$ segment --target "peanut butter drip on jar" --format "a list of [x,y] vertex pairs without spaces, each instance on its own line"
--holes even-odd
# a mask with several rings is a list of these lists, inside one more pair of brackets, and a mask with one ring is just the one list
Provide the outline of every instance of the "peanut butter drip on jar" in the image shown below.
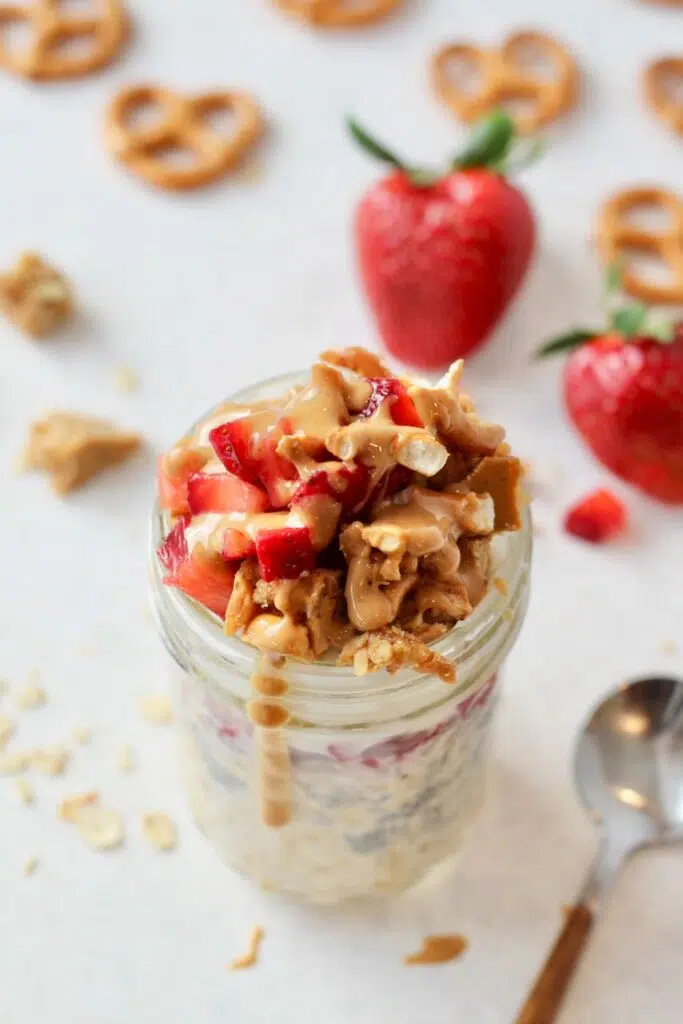
[[258,660],[251,678],[251,683],[255,696],[247,705],[247,713],[254,726],[254,744],[258,793],[262,822],[269,827],[280,827],[291,821],[292,809],[292,788],[290,756],[284,728],[289,720],[289,714],[281,699],[287,694],[288,684],[280,672],[283,659],[263,654]]

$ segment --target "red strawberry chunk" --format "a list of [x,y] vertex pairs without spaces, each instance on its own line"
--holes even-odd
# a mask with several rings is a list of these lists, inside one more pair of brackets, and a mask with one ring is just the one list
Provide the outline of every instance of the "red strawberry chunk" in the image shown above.
[[397,378],[368,378],[372,388],[371,395],[365,407],[360,413],[360,417],[371,417],[385,401],[389,401],[392,419],[398,425],[424,427],[412,399],[409,397],[406,387]]
[[158,549],[157,554],[164,568],[172,574],[188,556],[188,548],[185,533],[185,528],[191,517],[187,516],[178,520]]
[[217,474],[195,473],[188,479],[188,502],[191,514],[229,512],[261,512],[266,510],[268,503],[266,495],[261,488],[249,483],[230,473]]
[[250,557],[254,555],[256,551],[255,544],[247,535],[236,529],[227,529],[223,535],[222,550],[223,557],[228,560],[239,559]]
[[202,550],[194,550],[192,554],[179,564],[165,580],[166,585],[179,589],[220,617],[224,618],[234,582],[235,569],[229,566],[219,557],[209,555]]
[[206,461],[205,457],[201,452],[191,449],[176,449],[168,454],[160,457],[157,468],[157,487],[159,506],[178,515],[185,515],[189,513],[187,486],[189,477],[201,469]]
[[316,553],[312,543],[310,532],[307,527],[285,527],[279,530],[263,531],[256,537],[256,551],[262,578],[267,582],[279,579],[297,579],[304,573],[314,571],[316,562]]
[[236,420],[220,425],[209,432],[209,441],[221,462],[229,472],[247,482],[254,484],[258,482],[257,466],[250,453],[250,428],[246,420]]
[[259,477],[265,488],[271,504],[274,509],[283,509],[289,504],[295,487],[294,481],[298,481],[298,475],[295,467],[289,460],[278,454],[276,450],[278,439],[274,437],[268,437],[263,440],[260,446],[258,462],[258,471]]
[[602,543],[616,536],[627,527],[627,511],[623,503],[607,489],[598,489],[583,499],[569,510],[565,518],[564,527],[566,532],[585,541],[596,544]]
[[364,501],[367,495],[370,477],[369,469],[365,466],[360,464],[351,466],[339,464],[337,468],[320,470],[298,486],[291,499],[292,507],[309,497],[324,495],[332,498],[341,503],[345,509],[354,509]]

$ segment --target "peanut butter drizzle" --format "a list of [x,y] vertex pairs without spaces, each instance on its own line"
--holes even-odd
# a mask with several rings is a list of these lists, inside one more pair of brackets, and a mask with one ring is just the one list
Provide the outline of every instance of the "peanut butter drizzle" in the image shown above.
[[291,765],[287,741],[282,728],[289,722],[289,713],[284,705],[276,699],[285,695],[288,689],[287,681],[277,673],[284,659],[263,653],[258,659],[251,677],[251,687],[257,696],[247,703],[247,714],[254,726],[254,744],[257,772],[257,782],[262,822],[270,827],[281,827],[291,820],[292,805]]

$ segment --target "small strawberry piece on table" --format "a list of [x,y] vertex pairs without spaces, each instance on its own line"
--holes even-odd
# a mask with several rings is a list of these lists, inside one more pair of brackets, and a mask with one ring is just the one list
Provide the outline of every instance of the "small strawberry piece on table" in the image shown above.
[[589,543],[600,544],[613,538],[625,530],[627,523],[627,512],[623,503],[607,489],[598,489],[570,509],[565,517],[564,528],[566,532]]
[[262,489],[239,478],[231,473],[216,474],[212,473],[196,473],[189,477],[187,488],[189,509],[193,515],[203,513],[235,512],[256,513],[265,511],[268,506],[268,500]]
[[189,510],[187,487],[189,477],[194,473],[202,469],[206,461],[205,455],[199,451],[189,448],[178,448],[160,457],[157,467],[157,489],[160,508],[168,510],[177,515],[187,515]]
[[176,567],[164,581],[166,585],[179,589],[220,617],[224,618],[234,582],[235,569],[229,566],[218,556],[209,553],[198,547]]
[[423,423],[412,400],[409,396],[405,385],[399,380],[395,378],[369,378],[372,389],[371,396],[359,416],[365,418],[373,416],[385,401],[389,403],[390,414],[394,422],[398,425],[412,426],[422,428]]
[[285,527],[279,530],[263,531],[256,537],[256,551],[262,578],[267,582],[279,579],[296,579],[306,572],[313,572],[316,564],[316,553],[307,527]]
[[188,547],[185,532],[185,528],[190,519],[188,515],[177,521],[157,551],[158,557],[164,567],[169,573],[173,574],[181,563],[188,557]]

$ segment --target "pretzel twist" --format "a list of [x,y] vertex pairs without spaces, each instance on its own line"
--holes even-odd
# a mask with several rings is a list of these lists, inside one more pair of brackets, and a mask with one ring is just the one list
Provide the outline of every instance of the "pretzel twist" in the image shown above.
[[[568,110],[575,102],[578,90],[579,74],[577,64],[568,50],[553,38],[538,31],[524,30],[509,35],[500,47],[487,49],[468,43],[455,43],[444,46],[433,55],[431,61],[431,76],[434,89],[442,101],[460,118],[468,122],[474,121],[503,101],[511,99],[534,99],[533,108],[527,113],[519,115],[516,119],[518,130],[523,133],[529,133]],[[454,81],[448,72],[459,62],[468,62],[474,65],[480,76],[480,85],[473,91],[465,90]],[[523,67],[522,51],[532,47],[549,60],[555,72],[551,79],[544,78]]]
[[[61,13],[58,0],[37,0],[30,6],[0,4],[0,65],[17,74],[36,80],[53,80],[81,76],[104,66],[116,55],[127,34],[128,24],[121,0],[96,0],[93,6],[102,12],[99,16],[76,17]],[[17,52],[7,46],[5,26],[17,22],[26,23],[32,29],[30,41],[26,49]],[[78,38],[90,38],[93,44],[85,53],[70,53],[60,46],[63,42]]]
[[277,6],[288,15],[292,15],[313,25],[325,28],[344,28],[357,27],[380,20],[401,4],[404,0],[367,0],[363,3],[350,3],[346,0],[274,0]]
[[[627,266],[622,273],[622,285],[625,291],[639,299],[651,303],[676,304],[683,303],[683,201],[675,194],[659,188],[646,186],[623,190],[606,201],[599,214],[597,228],[597,241],[604,260],[610,264],[620,259],[626,250],[656,254],[670,270],[670,284],[661,284],[648,280]],[[668,213],[669,227],[659,231],[643,228],[629,220],[629,214],[640,208],[660,209]]]
[[664,57],[649,64],[645,70],[643,80],[646,101],[652,110],[672,127],[674,131],[683,136],[683,99],[675,97],[670,85],[676,80],[683,87],[683,56],[679,57]]
[[[263,122],[259,106],[248,93],[237,91],[217,91],[186,98],[164,87],[152,85],[139,85],[125,89],[115,97],[108,108],[105,124],[106,141],[111,152],[134,173],[157,187],[174,190],[193,189],[218,179],[238,161],[263,130]],[[234,115],[235,122],[230,136],[224,136],[212,130],[205,120],[209,113],[227,111]],[[161,117],[149,127],[133,127],[131,117],[143,107],[150,105],[158,109]],[[190,152],[194,160],[186,166],[175,165],[163,156],[171,149],[180,147]]]

